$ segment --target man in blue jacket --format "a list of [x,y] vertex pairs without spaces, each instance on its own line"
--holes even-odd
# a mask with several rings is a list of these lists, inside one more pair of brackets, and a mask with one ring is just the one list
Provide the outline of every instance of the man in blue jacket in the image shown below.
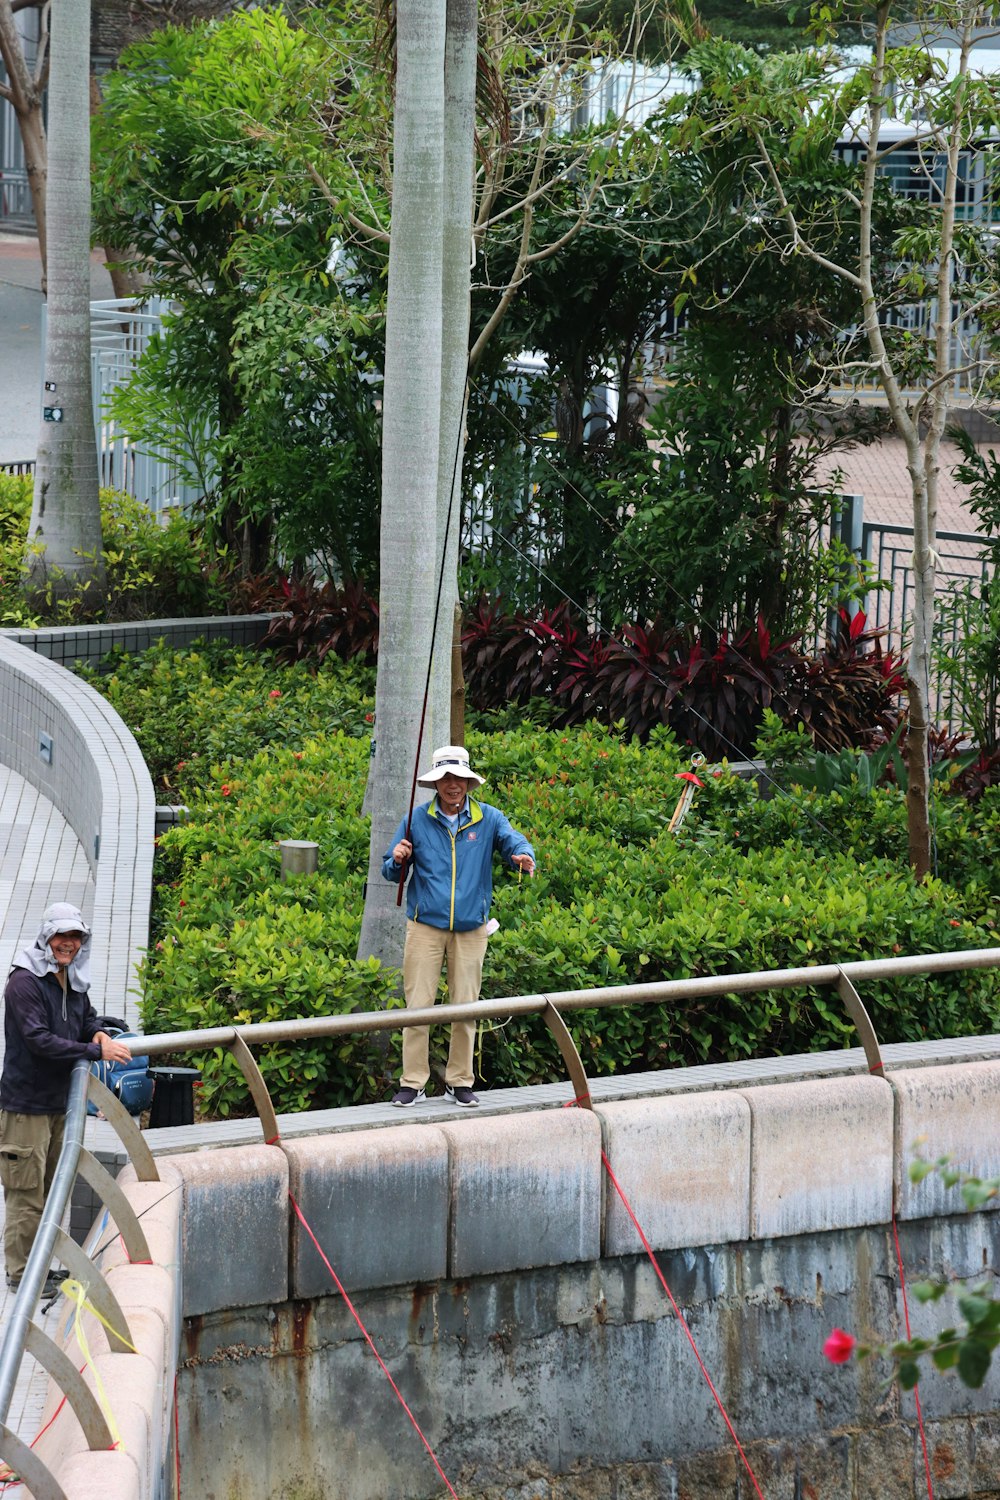
[[[497,808],[470,798],[469,791],[485,780],[471,768],[466,749],[447,745],[434,752],[431,769],[418,778],[420,785],[434,787],[434,798],[414,809],[408,838],[404,817],[383,860],[382,873],[387,880],[398,882],[403,865],[408,865],[407,922],[403,964],[403,984],[407,1009],[433,1006],[443,963],[447,961],[449,1003],[462,1004],[479,1000],[487,938],[487,923],[492,896],[492,862],[495,851],[513,868],[534,874],[534,849]],[[476,1106],[479,1101],[472,1089],[475,1022],[453,1023],[446,1072],[445,1099],[462,1106]],[[429,1071],[427,1027],[417,1026],[403,1029],[403,1070],[393,1105],[406,1108],[424,1100]]]

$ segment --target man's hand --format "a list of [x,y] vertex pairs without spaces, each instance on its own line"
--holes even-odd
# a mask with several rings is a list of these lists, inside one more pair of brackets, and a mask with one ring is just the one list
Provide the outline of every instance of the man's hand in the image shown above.
[[533,876],[535,868],[535,863],[531,855],[527,854],[518,854],[511,857],[511,863],[521,871]]
[[131,1051],[125,1043],[118,1039],[110,1037],[106,1032],[99,1032],[94,1035],[94,1040],[100,1043],[102,1060],[123,1063],[130,1061],[132,1057]]
[[411,857],[413,849],[413,844],[404,837],[393,847],[393,860],[396,865],[401,865]]

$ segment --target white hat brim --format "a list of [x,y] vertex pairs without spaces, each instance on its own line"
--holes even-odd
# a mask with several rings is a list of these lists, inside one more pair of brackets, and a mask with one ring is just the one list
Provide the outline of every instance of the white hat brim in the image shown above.
[[454,770],[453,766],[444,766],[433,768],[418,777],[418,785],[427,787],[432,786],[439,780],[449,773],[480,786],[484,784],[485,779],[477,773],[468,768],[460,773]]

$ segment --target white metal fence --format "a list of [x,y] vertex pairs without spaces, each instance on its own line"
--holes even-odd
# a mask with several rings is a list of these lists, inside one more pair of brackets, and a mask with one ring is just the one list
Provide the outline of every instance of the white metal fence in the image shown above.
[[154,445],[134,442],[107,408],[113,393],[128,381],[151,339],[160,331],[167,306],[162,300],[123,299],[92,302],[91,307],[91,350],[93,405],[101,484],[127,492],[148,506],[157,515],[168,509],[178,507],[188,509],[202,497],[200,490],[188,482],[176,457]]

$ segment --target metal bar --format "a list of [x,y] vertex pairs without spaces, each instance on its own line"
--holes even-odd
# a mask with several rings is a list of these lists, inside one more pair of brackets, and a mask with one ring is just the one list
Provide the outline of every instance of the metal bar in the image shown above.
[[16,1296],[0,1352],[0,1424],[7,1421],[26,1337],[28,1324],[39,1299],[61,1231],[60,1227],[75,1179],[83,1141],[89,1065],[82,1061],[74,1066],[69,1089],[63,1145],[36,1234]]
[[264,1080],[255,1059],[238,1031],[229,1045],[229,1050],[239,1065],[245,1079],[258,1112],[266,1144],[275,1143],[279,1138],[279,1131],[274,1107]]
[[65,1492],[33,1450],[5,1425],[0,1425],[0,1453],[36,1500],[67,1500]]
[[836,987],[857,1030],[864,1049],[870,1073],[885,1073],[877,1036],[872,1023],[856,989],[842,969]]
[[74,1278],[84,1287],[87,1298],[103,1321],[112,1352],[135,1352],[129,1325],[119,1304],[102,1273],[70,1236],[60,1229],[58,1234],[55,1252]]
[[589,990],[560,992],[414,1010],[396,1009],[247,1025],[238,1028],[222,1027],[133,1038],[128,1044],[135,1055],[157,1056],[176,1051],[209,1050],[219,1046],[230,1048],[237,1033],[248,1043],[259,1044],[363,1032],[396,1030],[415,1025],[451,1024],[455,1020],[478,1020],[510,1015],[540,1014],[548,1001],[561,1011],[641,1003],[667,1003],[678,1000],[799,987],[836,987],[842,973],[855,982],[874,982],[908,976],[1000,967],[1000,947],[927,955],[914,955],[781,970],[731,974]]
[[589,1110],[593,1109],[588,1080],[576,1045],[558,1010],[547,1000],[543,1012],[543,1017],[557,1044],[567,1068],[574,1091],[574,1102],[578,1106]]
[[135,1121],[115,1095],[93,1074],[88,1072],[88,1086],[89,1096],[112,1126],[125,1148],[140,1181],[159,1181],[159,1175],[152,1154]]
[[118,1183],[89,1150],[84,1148],[80,1154],[78,1170],[112,1214],[124,1244],[129,1260],[133,1262],[148,1262],[151,1258],[147,1241],[136,1214]]
[[82,1429],[90,1450],[111,1449],[113,1440],[104,1415],[92,1390],[85,1383],[80,1372],[61,1348],[33,1321],[28,1327],[26,1349],[48,1373],[65,1395]]

